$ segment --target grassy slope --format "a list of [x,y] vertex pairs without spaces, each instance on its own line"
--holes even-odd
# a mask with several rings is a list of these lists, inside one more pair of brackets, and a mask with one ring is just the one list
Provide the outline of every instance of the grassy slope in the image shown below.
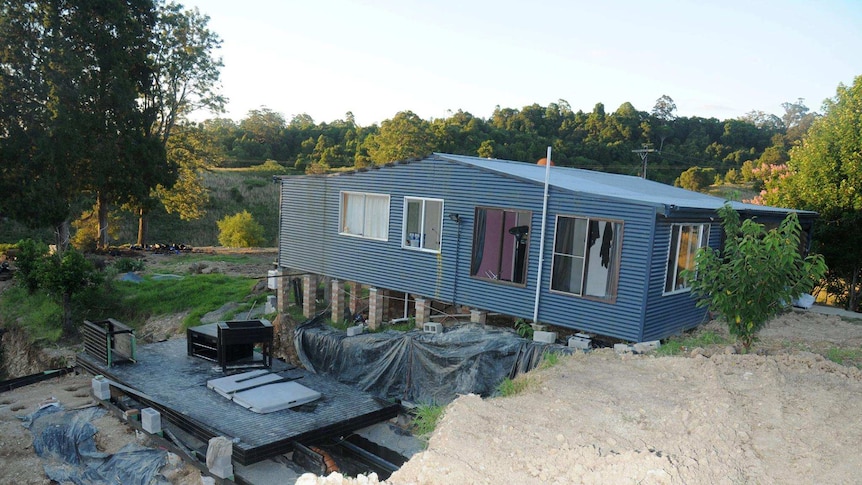
[[[181,243],[193,246],[218,246],[218,228],[216,222],[224,217],[248,210],[259,224],[263,225],[267,246],[275,246],[278,227],[278,214],[279,186],[272,180],[273,175],[291,174],[295,171],[271,165],[260,165],[244,169],[216,169],[203,175],[205,184],[209,190],[210,200],[203,218],[192,221],[183,221],[175,214],[168,214],[162,209],[152,212],[149,222],[149,243]],[[30,231],[11,221],[1,221],[0,226],[0,243],[13,243],[23,238],[32,237],[52,242],[51,230]],[[118,245],[127,244],[136,241],[138,219],[130,212],[118,210],[120,228],[112,243]]]
[[[198,325],[202,316],[231,302],[237,303],[234,313],[238,314],[263,305],[267,294],[253,292],[253,288],[258,281],[256,277],[219,274],[198,274],[192,269],[196,264],[217,262],[237,264],[266,265],[271,258],[270,254],[252,255],[183,254],[166,257],[159,265],[148,265],[142,273],[143,282],[134,283],[117,280],[117,269],[109,268],[106,274],[109,283],[75,299],[73,318],[77,323],[85,319],[95,321],[113,317],[137,329],[151,317],[188,312],[182,324],[184,328]],[[18,326],[26,328],[32,340],[52,343],[61,339],[61,310],[56,301],[41,291],[30,296],[23,288],[13,285],[0,294],[0,327]],[[180,278],[160,278],[156,276],[165,273],[176,275]]]

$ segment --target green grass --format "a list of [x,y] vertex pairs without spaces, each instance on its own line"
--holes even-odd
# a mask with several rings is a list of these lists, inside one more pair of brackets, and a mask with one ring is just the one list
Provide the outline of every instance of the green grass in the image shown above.
[[728,200],[740,201],[745,200],[749,200],[759,195],[758,191],[754,190],[751,183],[742,183],[740,184],[731,184],[711,185],[704,190],[705,193]]
[[416,325],[415,321],[411,318],[410,320],[390,325],[381,325],[377,331],[392,330],[404,332],[408,332],[416,329]]
[[685,351],[698,347],[707,347],[713,345],[724,345],[730,343],[728,339],[710,330],[691,335],[676,336],[669,339],[664,343],[655,351],[657,355],[664,356],[677,355]]
[[[202,316],[221,307],[228,302],[248,302],[247,298],[257,280],[240,277],[232,277],[220,274],[203,275],[187,276],[179,279],[155,280],[148,276],[142,283],[115,282],[113,304],[103,310],[106,317],[111,316],[135,327],[140,325],[151,316],[190,311],[189,315],[183,320],[183,328],[199,325]],[[237,313],[243,311],[238,308]]]
[[[225,319],[230,319],[243,320],[247,319],[248,314],[251,310],[265,306],[268,294],[262,293],[247,298],[246,300],[238,304],[237,308],[230,312],[226,312],[224,316]],[[277,315],[276,311],[273,315]]]
[[0,319],[7,325],[25,328],[32,341],[41,341],[51,343],[57,342],[62,335],[62,310],[53,299],[41,291],[31,295],[23,288],[16,285],[4,291],[0,300]]
[[533,385],[533,378],[523,374],[514,379],[506,378],[496,387],[497,395],[501,397],[511,397],[522,393]]
[[412,421],[415,435],[422,437],[430,435],[434,431],[439,420],[442,417],[445,407],[440,405],[420,404],[413,412],[414,416]]
[[272,262],[271,261],[275,257],[271,254],[217,254],[195,253],[181,253],[161,259],[157,265],[150,264],[146,269],[154,273],[163,273],[186,274],[199,273],[199,271],[194,271],[191,265],[200,264],[205,264],[199,267],[203,268],[206,263],[217,262],[221,262],[240,265],[246,265]]
[[545,351],[542,356],[542,359],[539,365],[539,369],[547,369],[556,366],[559,362],[561,356],[557,353]]
[[854,366],[858,368],[862,368],[862,348],[856,349],[843,349],[841,348],[833,347],[827,350],[825,357],[831,361],[843,365],[850,366]]

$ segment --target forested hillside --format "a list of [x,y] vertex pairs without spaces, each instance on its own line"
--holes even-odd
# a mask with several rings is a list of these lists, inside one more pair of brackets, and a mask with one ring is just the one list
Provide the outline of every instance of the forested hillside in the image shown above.
[[403,111],[380,123],[365,127],[356,124],[350,112],[341,120],[317,123],[307,115],[298,115],[287,121],[281,114],[265,108],[254,110],[238,123],[222,118],[207,120],[200,126],[220,148],[228,166],[250,165],[268,159],[312,174],[345,167],[360,167],[423,155],[433,151],[533,162],[544,155],[547,146],[552,146],[556,165],[635,175],[641,175],[643,161],[633,150],[648,148],[656,150],[648,155],[647,177],[670,184],[691,167],[710,168],[721,177],[752,179],[751,170],[763,163],[775,164],[787,162],[788,150],[799,141],[817,115],[811,112],[801,99],[783,104],[785,112],[778,115],[754,111],[739,119],[718,120],[714,118],[677,117],[675,102],[668,96],[662,96],[649,111],[640,111],[629,102],[608,113],[601,102],[591,112],[573,111],[564,99],[546,106],[535,104],[518,109],[498,107],[487,119],[459,110],[446,118],[425,120],[409,111]]

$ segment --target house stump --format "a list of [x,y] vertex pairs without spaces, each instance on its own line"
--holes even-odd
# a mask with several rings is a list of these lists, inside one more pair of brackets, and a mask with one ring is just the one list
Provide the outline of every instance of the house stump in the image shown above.
[[431,306],[430,301],[424,298],[415,298],[415,322],[416,328],[423,329],[425,323],[429,323],[430,321]]
[[371,330],[376,330],[382,326],[384,309],[384,290],[373,287],[369,289],[369,310],[368,323]]
[[349,310],[353,316],[361,310],[362,292],[363,284],[356,282],[349,282],[350,289],[349,304]]
[[471,309],[470,314],[470,319],[471,323],[478,323],[485,324],[488,312],[476,309]]
[[303,315],[307,318],[312,318],[316,310],[317,282],[317,275],[311,274],[306,274],[302,276],[303,290]]
[[285,269],[280,269],[277,274],[276,293],[277,297],[276,308],[279,313],[287,313],[290,306],[290,291],[291,289],[290,280],[286,275]]
[[331,318],[333,322],[339,323],[343,321],[345,317],[345,282],[337,279],[331,279]]

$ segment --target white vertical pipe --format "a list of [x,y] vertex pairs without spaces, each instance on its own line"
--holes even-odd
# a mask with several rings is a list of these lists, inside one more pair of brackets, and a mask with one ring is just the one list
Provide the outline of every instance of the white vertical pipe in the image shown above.
[[534,306],[533,319],[533,323],[539,323],[538,319],[540,298],[540,294],[542,286],[546,231],[547,213],[549,194],[549,185],[551,161],[551,155],[552,149],[549,145],[547,149],[543,202],[542,219],[539,254],[536,289]]

